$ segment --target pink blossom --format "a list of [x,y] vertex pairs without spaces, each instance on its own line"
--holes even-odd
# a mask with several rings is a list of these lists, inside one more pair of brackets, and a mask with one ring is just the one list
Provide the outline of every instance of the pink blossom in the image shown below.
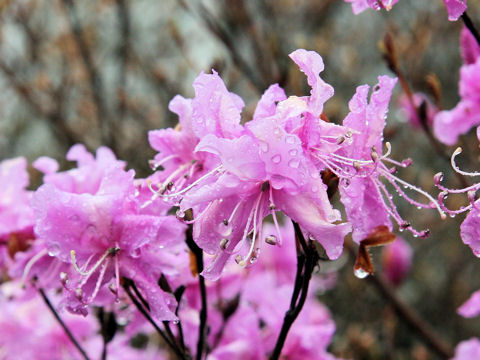
[[475,63],[462,66],[460,73],[460,80],[459,85],[461,100],[454,109],[447,111],[442,111],[435,116],[434,123],[434,134],[439,140],[447,145],[454,145],[458,140],[459,136],[466,133],[474,126],[480,124],[480,99],[479,95],[480,73],[480,60],[477,59]]
[[410,271],[413,253],[411,246],[401,237],[397,236],[393,244],[388,245],[383,249],[382,259],[383,269],[387,278],[393,285],[397,286],[402,283]]
[[72,311],[86,313],[87,305],[95,301],[113,301],[112,290],[118,297],[120,276],[133,279],[151,305],[152,315],[161,320],[171,320],[176,318],[171,311],[174,301],[171,296],[162,292],[156,283],[162,272],[174,272],[168,260],[173,254],[163,248],[182,244],[183,228],[175,218],[140,214],[140,205],[135,198],[135,189],[133,181],[133,171],[126,172],[116,166],[106,170],[97,192],[79,194],[61,190],[50,183],[44,185],[36,191],[32,203],[36,217],[35,231],[41,238],[45,239],[49,253],[67,263],[71,263],[73,267],[64,277],[64,284],[67,291],[66,306]]
[[31,192],[26,190],[29,183],[29,176],[27,170],[27,159],[18,157],[13,159],[5,160],[0,163],[0,242],[6,242],[11,235],[26,236],[32,236],[33,224],[33,213],[30,207]]
[[480,290],[475,291],[471,296],[457,311],[460,315],[466,318],[472,318],[478,316],[480,313]]
[[480,55],[480,46],[475,38],[470,31],[464,26],[461,32],[460,43],[460,47],[462,58],[465,64],[472,64],[476,62],[476,60]]
[[472,338],[465,341],[460,342],[457,346],[455,350],[455,356],[451,360],[468,360],[480,358],[480,340],[476,338]]
[[425,114],[426,116],[425,121],[427,125],[431,125],[435,116],[438,112],[437,107],[429,101],[425,94],[421,93],[413,93],[413,99],[414,107],[410,100],[406,95],[402,95],[399,100],[399,105],[403,111],[403,113],[409,124],[416,128],[421,128],[421,120],[417,111],[422,105],[425,106]]
[[467,0],[444,0],[445,5],[447,9],[448,15],[448,19],[451,21],[455,21],[464,13],[467,8]]
[[390,10],[394,4],[398,3],[398,0],[344,0],[347,2],[352,4],[352,10],[354,14],[358,14],[362,12],[368,8],[374,9],[374,10],[378,11],[382,9]]

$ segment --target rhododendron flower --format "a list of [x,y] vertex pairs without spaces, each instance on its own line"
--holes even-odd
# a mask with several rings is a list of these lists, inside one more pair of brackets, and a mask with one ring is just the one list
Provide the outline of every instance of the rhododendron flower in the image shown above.
[[99,299],[104,298],[109,292],[105,285],[110,284],[110,290],[118,295],[121,276],[131,278],[145,295],[151,307],[152,315],[161,320],[172,320],[176,318],[171,310],[175,302],[172,296],[164,293],[158,288],[157,281],[162,272],[175,272],[167,260],[172,254],[162,248],[182,243],[183,226],[173,217],[166,217],[140,214],[140,204],[136,202],[132,171],[126,172],[116,166],[107,169],[96,193],[92,194],[86,193],[78,194],[60,190],[50,183],[44,185],[36,191],[32,203],[37,218],[35,230],[39,237],[45,239],[49,253],[68,263],[72,263],[73,269],[63,276],[64,285],[69,294],[66,299],[66,306],[72,311],[85,314],[87,305],[95,301],[96,295],[102,295]]
[[459,93],[461,98],[460,102],[451,110],[439,112],[435,117],[433,126],[434,134],[438,140],[447,145],[453,145],[457,142],[460,135],[465,134],[473,127],[480,124],[480,99],[479,92],[480,70],[480,48],[477,42],[469,30],[463,28],[461,35],[461,52],[465,63],[460,70]]
[[457,311],[460,315],[466,318],[472,318],[477,316],[480,315],[480,290],[475,291],[470,297]]
[[354,14],[358,14],[362,12],[368,8],[374,9],[374,10],[378,11],[382,9],[390,10],[394,4],[398,3],[398,0],[344,0],[347,2],[352,4],[352,10]]
[[413,251],[410,245],[402,238],[397,236],[395,241],[391,244],[386,246],[383,250],[382,257],[383,270],[387,278],[393,285],[397,286],[403,282],[410,270],[412,262]]
[[[285,93],[276,85],[269,87],[259,103],[253,119],[244,127],[240,125],[240,107],[236,106],[233,118],[235,122],[224,124],[227,117],[224,113],[228,100],[220,107],[216,106],[219,86],[215,74],[208,76],[203,74],[195,81],[206,85],[196,88],[196,99],[202,93],[202,101],[195,105],[192,115],[192,123],[201,123],[206,131],[197,133],[200,140],[195,149],[196,154],[205,153],[217,161],[216,167],[210,168],[207,173],[186,187],[165,190],[160,188],[156,195],[169,199],[179,197],[181,213],[193,207],[195,216],[194,239],[205,252],[215,255],[215,259],[206,269],[203,274],[210,279],[218,278],[227,260],[236,252],[235,260],[243,266],[256,262],[262,221],[267,214],[273,214],[276,222],[275,210],[280,210],[300,224],[303,229],[319,241],[325,248],[329,257],[336,258],[341,254],[344,236],[351,230],[348,224],[334,224],[341,219],[340,213],[332,208],[318,170],[304,150],[300,136],[291,132],[298,124],[302,113],[308,114],[304,118],[308,125],[312,123],[312,114],[318,115],[322,112],[323,104],[333,93],[331,86],[324,83],[318,75],[323,69],[323,63],[319,55],[313,56],[304,50],[300,50],[290,55],[307,75],[312,90],[311,97],[285,99]],[[230,100],[231,105],[240,103],[231,99],[231,95],[222,88],[220,94]],[[193,114],[210,114],[213,106],[217,111],[209,117]],[[214,118],[213,123],[218,125],[207,127],[209,118]],[[204,81],[211,78],[216,81]]]
[[34,218],[30,205],[31,192],[26,190],[29,183],[29,176],[26,168],[27,164],[26,158],[15,158],[0,162],[0,243],[8,241],[11,236],[29,237],[32,236]]
[[416,128],[421,128],[422,125],[418,110],[421,106],[425,106],[425,121],[427,125],[431,125],[433,122],[435,116],[438,112],[437,107],[429,101],[425,94],[421,93],[414,93],[413,96],[413,107],[411,102],[407,95],[402,95],[399,100],[399,105],[403,111],[405,117],[409,124]]
[[[398,194],[417,207],[428,208],[436,208],[444,216],[436,201],[426,192],[402,180],[394,175],[396,168],[388,168],[386,162],[401,167],[409,166],[411,161],[398,162],[389,158],[390,144],[386,143],[388,151],[382,156],[380,152],[383,148],[383,134],[390,95],[397,80],[384,76],[379,76],[379,84],[375,86],[369,101],[367,99],[369,91],[369,85],[358,86],[356,93],[349,103],[350,112],[344,120],[343,125],[354,130],[351,142],[346,142],[337,153],[331,156],[326,164],[341,180],[339,187],[341,196],[341,200],[345,207],[348,219],[353,225],[353,238],[357,243],[364,239],[376,228],[383,225],[392,228],[390,216],[396,221],[401,230],[408,229],[416,236],[428,236],[428,231],[418,231],[414,229],[400,216],[393,201],[392,196],[380,179],[385,179],[394,187]],[[422,203],[412,199],[403,191],[402,187],[415,191],[429,199],[429,203]]]
[[444,0],[445,5],[447,9],[448,15],[448,19],[451,21],[455,21],[464,13],[467,8],[467,0]]
[[[219,137],[232,138],[240,134],[243,128],[240,124],[240,112],[244,105],[243,101],[238,95],[228,92],[221,78],[214,71],[213,74],[200,74],[194,82],[195,95],[194,99],[186,99],[178,95],[172,99],[168,108],[179,116],[179,125],[174,129],[162,129],[149,132],[149,141],[151,146],[159,152],[151,163],[152,169],[159,170],[149,180],[158,191],[162,193],[168,190],[173,192],[181,190],[218,165],[218,159],[207,153],[193,151],[202,138],[208,134],[213,134]],[[148,205],[159,196],[154,194]],[[164,200],[170,199],[175,204],[175,198],[164,198]]]
[[480,358],[480,340],[477,338],[471,338],[471,339],[460,342],[457,346],[455,350],[455,356],[451,360],[468,360]]
[[471,32],[464,26],[461,32],[460,43],[460,47],[462,58],[465,64],[472,64],[476,62],[476,60],[480,55],[480,46],[475,38]]

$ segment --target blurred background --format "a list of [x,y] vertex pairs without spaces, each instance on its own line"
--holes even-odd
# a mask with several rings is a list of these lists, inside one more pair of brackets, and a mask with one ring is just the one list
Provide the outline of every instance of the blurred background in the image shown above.
[[[458,44],[462,22],[448,22],[443,1],[402,0],[390,12],[369,10],[354,16],[350,5],[340,0],[266,0],[262,1],[228,0],[195,1],[183,0],[100,0],[96,1],[52,0],[2,0],[0,7],[0,159],[23,155],[31,161],[42,155],[54,157],[66,168],[73,165],[65,162],[64,157],[69,147],[79,142],[94,150],[102,145],[109,146],[141,176],[151,174],[147,161],[154,156],[146,138],[149,130],[176,125],[176,116],[168,111],[168,103],[175,94],[193,97],[192,82],[201,71],[217,70],[229,88],[245,100],[244,121],[249,119],[261,94],[271,83],[279,83],[289,94],[304,95],[309,91],[304,77],[287,56],[297,48],[316,50],[325,60],[323,78],[335,88],[335,96],[326,104],[326,113],[331,122],[340,123],[348,112],[348,101],[359,84],[375,85],[378,75],[394,75],[385,60],[385,35],[389,34],[390,55],[393,46],[398,67],[413,92],[423,92],[432,103],[449,110],[458,102],[458,70],[462,63]],[[403,234],[413,248],[413,266],[407,279],[396,287],[395,294],[429,323],[450,346],[480,333],[480,319],[462,319],[455,311],[480,285],[480,262],[460,240],[458,228],[463,216],[442,221],[434,211],[420,211],[399,199],[397,203],[402,214],[418,228],[430,228],[432,236],[425,240]],[[330,349],[335,355],[355,359],[437,359],[435,355],[394,310],[371,281],[357,279],[352,274],[353,257],[346,253],[342,260],[320,265],[320,272],[338,270],[337,285],[318,296],[330,309],[337,324],[337,332]],[[445,148],[435,143],[422,126],[414,126],[400,103],[404,92],[398,83],[390,108],[385,138],[393,144],[393,159],[413,158],[415,164],[399,173],[402,178],[437,195],[432,178],[439,171],[445,172],[445,183],[453,188],[464,185],[451,171],[448,158],[455,148]],[[465,170],[478,170],[478,142],[472,133],[460,140],[464,150],[459,163]],[[468,0],[468,14],[480,26],[480,4],[476,1]],[[377,273],[382,273],[382,249],[374,249],[372,256]],[[41,174],[32,169],[32,189],[41,182]],[[461,197],[448,200],[451,207],[458,207],[468,200]]]

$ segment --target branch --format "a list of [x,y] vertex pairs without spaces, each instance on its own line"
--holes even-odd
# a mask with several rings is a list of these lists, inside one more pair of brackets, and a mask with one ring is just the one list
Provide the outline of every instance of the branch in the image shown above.
[[194,242],[192,232],[192,225],[189,225],[186,235],[186,241],[187,245],[194,255],[195,256],[198,275],[201,299],[202,304],[199,316],[200,317],[199,336],[197,346],[197,350],[196,359],[201,360],[205,344],[206,338],[207,310],[207,298],[205,281],[204,277],[200,274],[203,270],[204,265],[203,262],[203,252],[201,248]]
[[85,360],[89,360],[89,358],[85,351],[80,345],[70,330],[63,321],[53,306],[45,293],[43,289],[40,288],[39,291],[41,296],[45,303],[65,332],[70,340],[81,354],[82,356]]
[[297,246],[297,270],[294,288],[291,300],[290,307],[285,314],[284,321],[271,356],[270,355],[270,360],[278,360],[281,354],[282,349],[284,345],[289,331],[291,327],[303,308],[307,298],[309,285],[313,271],[318,259],[318,255],[312,242],[307,243],[299,226],[296,222],[292,220],[295,231]]
[[[153,319],[148,312],[148,303],[143,298],[134,284],[132,280],[124,278],[123,281],[123,286],[127,294],[133,303],[140,312],[151,324],[159,334],[162,338],[170,347],[175,353],[179,359],[186,359],[184,355],[177,347],[167,336],[163,331]],[[132,292],[131,290],[132,288],[137,295],[140,295],[138,299]]]
[[[373,276],[368,276],[367,281],[373,285],[392,306],[401,320],[405,322],[412,330],[416,332],[423,341],[436,353],[442,358],[449,359],[453,357],[453,351],[440,337],[433,329],[414,309],[410,307],[399,298],[392,287],[387,283],[383,276],[376,274]],[[351,254],[355,256],[355,251],[352,243],[345,242],[345,246]]]
[[474,37],[476,40],[479,46],[480,46],[480,35],[478,31],[473,23],[471,19],[468,15],[466,11],[461,15],[461,17],[466,27]]

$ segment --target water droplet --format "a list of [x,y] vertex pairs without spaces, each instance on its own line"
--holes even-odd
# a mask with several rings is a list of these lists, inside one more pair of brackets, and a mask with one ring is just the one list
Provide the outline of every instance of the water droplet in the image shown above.
[[274,156],[271,159],[271,161],[275,164],[279,164],[281,161],[281,155],[278,154]]
[[219,245],[222,250],[226,250],[227,247],[229,243],[229,239],[225,238],[224,238],[220,241]]
[[223,222],[219,224],[217,228],[218,232],[222,237],[226,237],[230,236],[233,230],[233,228],[231,224],[226,224]]
[[311,187],[311,191],[314,193],[318,192],[319,189],[318,186],[314,185]]
[[134,257],[136,258],[139,257],[141,254],[141,250],[140,248],[137,248],[133,249],[131,254],[133,258]]
[[179,219],[183,219],[185,216],[185,212],[180,209],[179,208],[176,212],[176,217]]
[[280,131],[277,127],[274,131],[274,135],[277,135],[277,137],[280,133]]
[[48,255],[52,257],[53,257],[57,256],[60,252],[60,248],[59,244],[55,243],[48,246]]
[[179,320],[176,319],[171,322],[175,325],[178,325],[179,324]]
[[263,141],[259,140],[259,144],[260,148],[261,151],[266,153],[267,151],[268,153],[269,147],[268,143],[267,143]]
[[362,268],[354,268],[354,274],[357,278],[361,279],[366,278],[369,274],[370,273],[366,271]]
[[298,152],[296,149],[293,149],[289,151],[289,154],[292,156],[296,156]]
[[249,261],[251,263],[249,264],[253,264],[257,261],[257,257],[253,256],[252,256]]
[[290,135],[285,138],[285,142],[288,144],[294,144],[296,139],[295,140],[295,136],[291,135]]
[[300,161],[297,159],[294,159],[290,160],[288,164],[290,167],[295,169],[299,167]]

